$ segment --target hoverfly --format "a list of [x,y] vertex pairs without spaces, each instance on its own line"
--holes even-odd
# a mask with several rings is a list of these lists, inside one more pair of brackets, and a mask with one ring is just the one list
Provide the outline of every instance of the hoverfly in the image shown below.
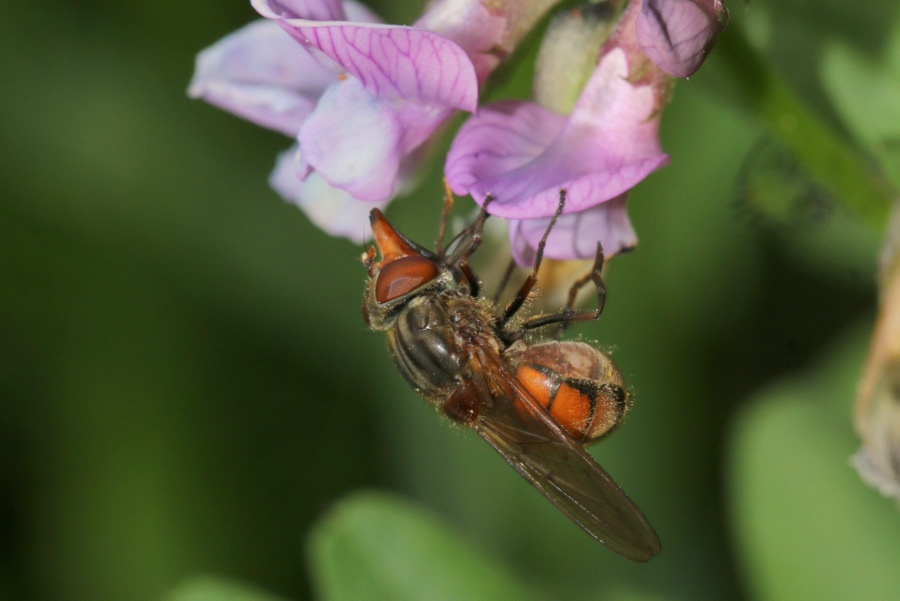
[[[452,195],[448,189],[435,252],[431,252],[393,229],[380,210],[374,208],[369,216],[381,259],[376,261],[376,247],[370,246],[362,256],[369,275],[363,307],[366,321],[373,330],[387,330],[389,349],[401,374],[421,395],[439,407],[447,417],[476,431],[526,479],[582,529],[614,551],[634,561],[646,561],[661,551],[658,536],[641,511],[584,449],[582,445],[610,433],[622,419],[630,401],[620,373],[608,355],[584,342],[557,341],[529,344],[524,339],[529,331],[555,324],[560,328],[574,321],[598,318],[606,293],[601,276],[603,253],[600,244],[592,270],[572,286],[566,308],[559,313],[512,320],[533,292],[546,240],[565,204],[565,190],[560,191],[560,204],[538,247],[532,271],[511,301],[499,312],[496,300],[479,295],[480,283],[466,261],[481,244],[486,208],[443,249],[442,242]],[[577,291],[591,281],[598,290],[598,309],[585,311],[573,309]]]

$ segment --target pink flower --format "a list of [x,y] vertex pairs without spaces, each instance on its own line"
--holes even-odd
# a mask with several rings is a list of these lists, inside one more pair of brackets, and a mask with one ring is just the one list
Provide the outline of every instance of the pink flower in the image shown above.
[[390,198],[395,192],[404,158],[421,146],[454,109],[476,110],[478,86],[474,68],[466,52],[456,43],[431,31],[410,27],[343,21],[344,12],[337,2],[253,0],[253,5],[263,16],[273,20],[313,56],[322,66],[334,74],[335,82],[323,91],[314,109],[302,124],[297,137],[300,152],[299,169],[304,176],[314,168],[328,182],[361,200],[374,201]]
[[667,72],[678,77],[687,77],[695,72],[701,65],[714,44],[719,34],[727,24],[729,19],[727,10],[721,0],[643,0],[643,5],[635,25],[635,34],[640,47],[654,63]]
[[513,223],[510,229],[515,256],[521,264],[528,264],[526,246],[534,247],[558,205],[560,188],[567,191],[564,215],[545,252],[547,256],[560,259],[593,257],[598,239],[608,256],[634,245],[636,238],[625,213],[624,198],[627,191],[654,170],[668,162],[668,156],[662,152],[658,138],[658,86],[630,80],[629,58],[623,49],[614,45],[600,60],[568,117],[530,102],[504,101],[490,104],[465,123],[453,143],[445,165],[446,176],[456,194],[470,193],[481,205],[488,193],[495,198],[488,209],[492,214],[515,220],[540,220],[531,224]]
[[[253,0],[254,7],[267,19],[252,23],[200,53],[189,92],[251,121],[297,138],[294,152],[280,157],[272,180],[281,194],[315,216],[326,231],[360,239],[368,229],[365,216],[376,201],[382,205],[408,184],[431,135],[455,109],[476,110],[478,82],[472,60],[459,44],[432,31],[414,27],[382,25],[368,9],[351,0]],[[360,226],[348,228],[342,220],[326,221],[322,215],[339,215],[327,207],[316,207],[318,203],[331,202],[340,197],[343,219],[349,214],[360,215]],[[484,32],[474,39],[484,44],[496,23],[488,19],[476,31]],[[321,194],[325,185],[337,189],[332,194]],[[312,186],[305,181],[314,171],[317,175]],[[473,50],[482,65],[486,60]],[[361,206],[348,209],[355,202]]]
[[[626,212],[626,193],[618,197],[582,211],[561,216],[548,237],[544,255],[553,258],[589,258],[595,255],[598,241],[602,241],[604,253],[608,256],[635,248],[637,241],[637,237]],[[516,220],[510,222],[509,232],[513,257],[519,265],[528,266],[534,264],[536,249],[549,223],[549,218],[538,219]]]
[[[250,0],[263,19],[228,36],[200,54],[189,92],[251,121],[296,138],[294,149],[280,156],[270,182],[287,199],[300,205],[325,231],[358,239],[369,232],[367,213],[374,206],[383,206],[395,195],[409,187],[436,131],[454,110],[476,110],[479,85],[556,0],[437,0],[412,27],[382,24],[372,12],[353,0]],[[360,216],[360,227],[347,225],[353,215]],[[321,203],[338,203],[341,211]]]

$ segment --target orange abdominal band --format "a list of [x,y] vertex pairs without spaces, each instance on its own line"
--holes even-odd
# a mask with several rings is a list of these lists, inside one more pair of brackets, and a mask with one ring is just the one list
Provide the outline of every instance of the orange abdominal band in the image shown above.
[[590,428],[595,400],[583,391],[577,389],[564,381],[560,375],[542,366],[536,365],[521,365],[517,372],[517,377],[536,400],[542,404],[554,418],[562,426],[576,439],[582,439]]

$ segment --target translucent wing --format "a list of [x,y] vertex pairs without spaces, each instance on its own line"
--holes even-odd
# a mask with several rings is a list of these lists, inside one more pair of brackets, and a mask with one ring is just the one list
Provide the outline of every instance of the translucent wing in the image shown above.
[[481,360],[486,363],[480,373],[484,380],[475,387],[488,397],[483,400],[479,418],[473,428],[522,475],[563,512],[589,534],[617,553],[636,561],[646,561],[658,554],[661,548],[658,536],[644,515],[603,469],[537,402],[495,354],[487,353]]

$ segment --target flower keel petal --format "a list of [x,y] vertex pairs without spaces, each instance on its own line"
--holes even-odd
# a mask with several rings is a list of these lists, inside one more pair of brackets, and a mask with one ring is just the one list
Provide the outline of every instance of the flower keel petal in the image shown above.
[[332,185],[342,188],[355,197],[364,200],[379,200],[389,197],[393,192],[401,159],[401,138],[404,132],[390,104],[370,94],[355,80],[348,80],[327,90],[320,99],[317,107],[303,125],[298,138],[303,158]]
[[322,230],[332,235],[345,237],[360,245],[371,237],[369,214],[372,208],[384,208],[388,201],[373,203],[357,199],[345,191],[330,185],[318,174],[314,172],[302,182],[297,175],[297,149],[295,147],[279,155],[276,166],[269,179],[270,185],[287,201],[295,204],[304,211],[310,220]]
[[[637,237],[628,217],[626,209],[626,193],[622,195],[590,209],[578,213],[561,216],[548,237],[544,252],[546,257],[556,259],[587,259],[595,256],[598,242],[602,243],[604,254],[609,257],[632,248],[637,244]],[[528,266],[533,264],[537,247],[551,218],[538,219],[511,221],[509,230],[511,246],[514,258],[519,265]]]
[[461,127],[450,149],[445,166],[445,175],[454,192],[461,195],[467,194],[477,182],[511,171],[534,160],[548,147],[564,128],[567,118],[533,103],[515,100],[507,100],[493,103],[481,109],[477,117],[471,118]]

